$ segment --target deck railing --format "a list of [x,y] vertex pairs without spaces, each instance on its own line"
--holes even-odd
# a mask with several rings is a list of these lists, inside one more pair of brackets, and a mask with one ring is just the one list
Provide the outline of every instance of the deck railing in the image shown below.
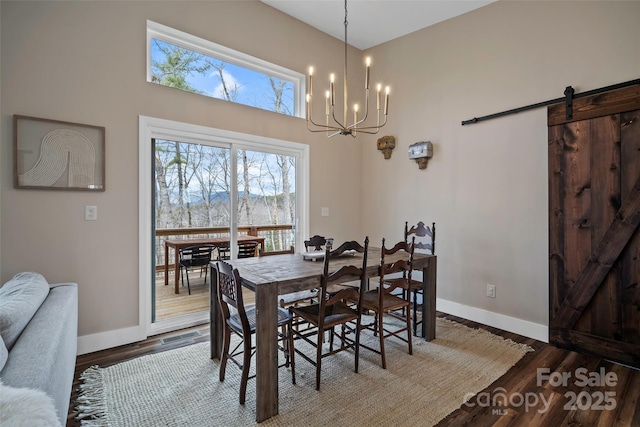
[[[294,245],[293,226],[289,224],[284,225],[244,226],[238,227],[238,234],[245,235],[259,236],[265,238],[264,249],[261,255],[271,255],[289,252]],[[164,240],[171,239],[177,239],[225,237],[230,235],[230,231],[228,227],[213,227],[209,228],[186,228],[156,229],[155,244],[156,272],[160,271],[164,269]],[[169,253],[170,259],[174,256],[173,253]]]

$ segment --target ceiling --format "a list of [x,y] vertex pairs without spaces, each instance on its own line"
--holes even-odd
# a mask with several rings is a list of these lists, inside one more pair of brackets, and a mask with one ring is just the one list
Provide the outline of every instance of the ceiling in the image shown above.
[[[348,4],[348,27],[347,40],[349,44],[362,50],[369,48],[481,7],[491,3],[496,0],[351,0]],[[260,0],[263,2],[340,40],[344,40],[344,1],[340,0]]]

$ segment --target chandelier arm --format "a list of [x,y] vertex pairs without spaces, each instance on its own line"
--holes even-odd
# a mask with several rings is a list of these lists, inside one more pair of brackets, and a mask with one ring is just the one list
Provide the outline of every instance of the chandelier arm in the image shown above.
[[340,122],[340,121],[336,119],[335,114],[335,110],[332,106],[331,108],[331,114],[334,121],[342,130],[346,129],[346,126]]
[[354,128],[354,130],[358,131],[359,132],[363,132],[367,130],[374,129],[378,129],[382,128],[387,122],[386,117],[385,115],[385,119],[383,123],[379,125],[373,126],[366,126]]
[[357,129],[353,130],[353,133],[357,133],[370,134],[376,134],[378,133],[380,128],[378,128],[372,127],[376,129],[375,131],[367,130],[367,128]]
[[314,126],[322,128],[335,130],[342,129],[342,127],[332,126],[328,126],[330,125],[316,123],[313,119],[314,118],[309,117],[307,120],[307,128],[309,128],[309,122]]
[[[308,113],[306,123],[307,121],[307,130],[314,132],[325,132],[328,130],[332,130],[339,131],[345,129],[342,125],[338,123],[341,127],[326,124],[322,124],[316,123],[313,119],[312,114],[311,99],[308,104]],[[316,127],[322,130],[312,130],[309,123]]]
[[363,118],[349,126],[348,125],[348,129],[354,129],[359,130],[358,125],[365,122],[367,120],[368,116],[369,95],[369,89],[366,89],[365,108],[364,114]]
[[340,130],[335,129],[328,129],[330,128],[324,129],[312,129],[308,128],[308,131],[314,133],[326,133],[331,131],[335,131],[335,133],[330,136],[332,136],[336,135],[340,133]]
[[[316,123],[311,120],[310,120],[308,121],[307,122],[307,129],[312,132],[320,132],[335,131],[339,131],[343,129],[344,128],[334,126],[330,126]],[[316,127],[312,129],[309,125],[309,123]]]

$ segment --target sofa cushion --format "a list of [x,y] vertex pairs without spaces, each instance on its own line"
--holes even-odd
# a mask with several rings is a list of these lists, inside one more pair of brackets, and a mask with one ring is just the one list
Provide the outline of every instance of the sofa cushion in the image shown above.
[[6,363],[8,358],[8,351],[5,344],[4,345],[4,341],[0,336],[0,372]]
[[24,272],[16,275],[0,288],[0,334],[8,350],[10,351],[23,330],[45,299],[49,292],[49,285],[46,280],[41,274],[33,272]]

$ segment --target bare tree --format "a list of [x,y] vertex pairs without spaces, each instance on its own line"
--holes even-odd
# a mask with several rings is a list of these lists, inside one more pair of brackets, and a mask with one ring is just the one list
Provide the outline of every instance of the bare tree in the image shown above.
[[269,80],[271,88],[273,93],[271,101],[273,105],[275,112],[287,114],[292,116],[292,113],[288,107],[284,102],[285,91],[287,82],[273,77],[269,75]]
[[156,182],[156,228],[167,228],[172,226],[171,215],[171,204],[169,194],[169,185],[167,181],[167,175],[165,167],[167,151],[162,142],[154,139],[153,142],[155,148],[154,151],[154,163]]

